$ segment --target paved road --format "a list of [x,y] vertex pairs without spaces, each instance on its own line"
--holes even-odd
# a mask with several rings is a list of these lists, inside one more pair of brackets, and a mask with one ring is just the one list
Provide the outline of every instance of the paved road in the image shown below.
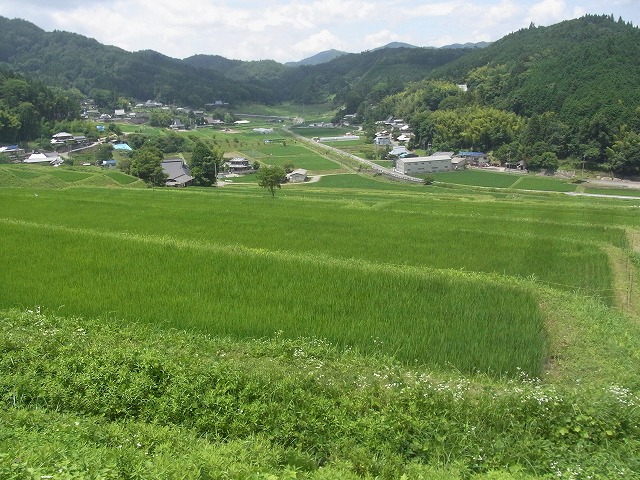
[[371,161],[343,151],[331,146],[311,140],[295,133],[288,129],[287,130],[299,140],[324,148],[340,156],[350,158],[369,167],[378,172],[386,176],[399,180],[417,183],[422,183],[423,179],[418,178],[402,174],[396,171],[381,166]]
[[593,197],[608,198],[621,199],[640,200],[640,197],[636,196],[613,195],[607,194],[594,194],[579,192],[565,192],[566,195],[573,196],[580,196]]

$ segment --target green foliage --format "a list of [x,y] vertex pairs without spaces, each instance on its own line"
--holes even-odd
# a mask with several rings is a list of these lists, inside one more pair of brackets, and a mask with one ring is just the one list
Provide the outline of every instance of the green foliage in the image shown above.
[[536,155],[527,162],[527,166],[528,170],[536,172],[537,171],[544,171],[548,173],[554,173],[558,169],[559,163],[558,158],[555,153],[551,152],[543,152],[542,154]]
[[105,143],[98,145],[95,151],[95,164],[99,164],[103,161],[112,159],[113,155],[113,149],[114,151],[113,145]]
[[71,118],[77,118],[80,112],[80,105],[78,99],[71,96],[69,92],[59,92],[46,87],[42,84],[21,77],[15,74],[0,70],[0,142],[15,142],[33,140],[45,132],[45,121],[53,121]]
[[263,166],[258,172],[258,184],[262,187],[268,189],[272,196],[275,196],[275,190],[281,188],[281,184],[286,181],[286,171],[280,166]]
[[223,157],[223,151],[219,149],[213,150],[202,142],[198,141],[193,151],[190,164],[192,176],[194,177],[194,185],[207,186],[215,185],[217,181],[217,174],[221,169]]
[[416,143],[420,145],[428,141],[438,150],[461,149],[479,149],[485,151],[489,151],[502,145],[511,143],[516,138],[524,123],[517,115],[492,108],[482,107],[475,107],[462,110],[438,110],[425,118],[426,125],[419,127],[421,133],[433,133],[433,137],[417,138]]
[[163,154],[157,147],[146,146],[133,152],[131,156],[131,173],[144,181],[151,186],[164,186],[167,177],[163,171],[161,165],[163,158]]
[[619,134],[615,135],[611,147],[607,148],[607,158],[611,169],[626,175],[638,175],[640,172],[640,132],[630,131],[626,126],[622,126]]
[[170,111],[160,110],[153,110],[149,115],[149,125],[157,127],[168,127],[172,124],[173,116]]

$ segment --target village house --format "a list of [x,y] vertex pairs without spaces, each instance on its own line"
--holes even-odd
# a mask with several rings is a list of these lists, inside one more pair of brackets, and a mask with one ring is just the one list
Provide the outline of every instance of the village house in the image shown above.
[[69,133],[65,132],[60,132],[53,135],[51,140],[51,144],[56,145],[63,144],[69,141],[73,141],[74,139],[73,135]]
[[391,139],[390,135],[386,134],[377,134],[374,140],[374,144],[378,146],[386,146],[391,145]]
[[396,146],[388,153],[388,157],[397,157],[402,155],[408,153],[408,151],[406,147],[402,145],[398,146]]
[[488,163],[489,159],[488,154],[482,152],[466,151],[462,151],[458,153],[458,156],[465,159],[467,164],[472,165],[479,165]]
[[167,175],[166,186],[183,187],[190,185],[194,181],[189,168],[181,158],[165,159],[161,164],[164,173]]
[[251,173],[253,170],[249,162],[246,158],[240,157],[235,157],[225,163],[225,168],[231,173],[241,174],[246,173]]
[[36,151],[27,158],[23,160],[23,163],[32,164],[49,164],[55,166],[57,166],[63,163],[62,157],[56,152],[38,152]]

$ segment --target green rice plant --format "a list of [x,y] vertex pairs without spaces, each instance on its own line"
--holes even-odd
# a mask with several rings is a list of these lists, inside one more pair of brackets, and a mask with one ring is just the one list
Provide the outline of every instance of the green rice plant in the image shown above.
[[[42,227],[31,224],[3,223],[0,227],[6,245],[14,245],[11,249],[3,248],[2,257],[7,264],[0,274],[2,306],[41,305],[73,315],[93,316],[110,315],[130,321],[145,321],[181,328],[191,328],[217,335],[231,335],[237,338],[269,336],[281,330],[289,339],[301,336],[325,338],[346,348],[350,347],[372,352],[379,350],[391,354],[404,361],[456,366],[459,370],[514,374],[519,368],[536,375],[541,367],[544,344],[541,319],[535,298],[525,291],[456,275],[440,275],[427,270],[402,268],[307,254],[295,254],[160,237],[124,234],[110,235],[106,232]],[[49,255],[47,244],[56,245],[56,256]]]
[[139,180],[139,179],[133,176],[114,170],[109,170],[103,174],[122,185],[129,185]]
[[24,185],[24,181],[22,179],[15,175],[8,169],[0,165],[0,187],[19,187]]
[[50,172],[42,170],[37,167],[28,166],[32,168],[24,168],[12,167],[14,168],[0,167],[0,168],[5,169],[18,178],[24,180],[30,180],[41,176]]
[[[46,217],[52,225],[75,226],[108,233],[129,232],[144,235],[176,235],[175,219],[184,214],[184,202],[188,203],[189,221],[180,226],[180,238],[241,245],[251,248],[262,248],[384,263],[497,274],[530,279],[568,291],[579,291],[611,301],[611,274],[607,256],[597,243],[604,242],[619,247],[626,247],[626,235],[623,228],[576,222],[577,215],[565,217],[561,208],[541,209],[534,218],[519,218],[520,210],[512,210],[511,215],[503,215],[499,208],[489,216],[489,209],[482,215],[480,206],[469,205],[469,209],[453,209],[454,202],[436,201],[420,195],[407,202],[402,191],[396,199],[387,191],[343,198],[341,192],[288,188],[277,202],[255,190],[239,191],[234,188],[216,190],[217,200],[212,203],[204,192],[178,192],[166,189],[104,193],[93,192],[89,203],[86,193],[76,190],[57,194],[52,191],[37,197],[12,195],[10,190],[3,195],[5,217],[42,224],[41,219]],[[132,215],[108,215],[109,210],[119,209],[131,211]],[[221,223],[217,219],[229,217],[230,221]],[[82,202],[87,208],[77,209],[78,202]],[[315,191],[319,197],[310,197]]]
[[568,183],[563,180],[538,176],[527,175],[527,176],[520,177],[519,181],[513,184],[511,188],[529,190],[551,191],[556,192],[572,192],[576,190],[576,185]]
[[452,172],[436,173],[434,175],[436,181],[450,183],[466,185],[471,185],[484,187],[503,188],[510,188],[520,177],[511,174],[473,169],[468,170]]
[[52,170],[48,173],[56,178],[69,183],[77,182],[88,178],[93,175],[90,173],[82,172],[71,170],[57,168]]
[[602,195],[612,195],[621,196],[636,197],[640,197],[640,190],[631,188],[617,188],[619,189],[597,187],[585,186],[585,193],[591,194]]
[[337,174],[335,175],[328,175],[322,176],[319,182],[319,186],[329,188],[369,189],[374,190],[379,190],[408,191],[415,190],[416,185],[389,181],[383,178],[352,174]]

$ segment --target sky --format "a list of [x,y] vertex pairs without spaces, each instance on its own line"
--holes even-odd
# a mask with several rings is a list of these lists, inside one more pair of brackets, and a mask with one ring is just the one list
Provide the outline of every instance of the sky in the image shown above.
[[394,42],[403,42],[422,47],[439,47],[455,43],[494,41],[531,24],[546,26],[588,14],[610,14],[640,26],[640,0],[527,0],[523,1],[505,0],[309,0],[27,0],[1,0],[0,16],[24,19],[47,31],[59,30],[77,33],[131,52],[150,49],[171,57],[181,59],[197,54],[216,55],[245,61],[271,59],[279,62],[298,61],[329,49],[358,53]]

